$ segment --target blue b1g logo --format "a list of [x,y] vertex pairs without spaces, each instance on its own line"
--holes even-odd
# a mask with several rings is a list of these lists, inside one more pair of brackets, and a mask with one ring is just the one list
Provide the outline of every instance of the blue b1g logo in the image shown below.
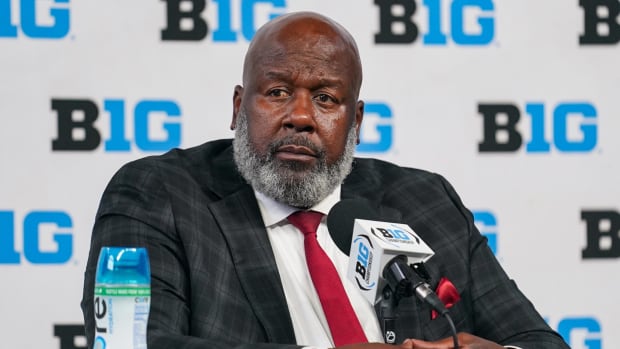
[[[0,38],[4,37],[15,38],[19,36],[20,28],[22,34],[27,37],[37,39],[59,39],[67,36],[70,29],[70,17],[69,0],[50,0],[46,1],[30,0],[10,1],[12,0],[0,0]],[[12,6],[12,4],[18,4],[18,6]]]
[[557,331],[571,348],[602,349],[602,327],[599,321],[593,317],[568,317],[559,321],[557,325]]
[[[479,152],[514,152],[520,149],[524,142],[524,136],[530,136],[525,145],[525,152],[530,153],[549,153],[554,146],[559,152],[582,153],[594,151],[598,141],[597,110],[591,103],[583,102],[570,102],[560,103],[553,108],[552,112],[546,113],[545,103],[525,103],[525,113],[530,119],[530,126],[529,135],[517,128],[522,115],[520,110],[515,104],[494,104],[482,103],[478,105],[478,112],[483,116],[483,139],[478,146]],[[547,126],[552,131],[548,134],[546,130]],[[576,126],[571,129],[570,124]]]
[[[413,19],[419,5],[420,1],[408,0],[375,0],[374,2],[379,8],[379,32],[375,34],[375,43],[384,44],[410,44],[417,40],[420,31],[423,31],[423,45],[446,45],[450,40],[457,45],[487,45],[491,43],[495,34],[494,4],[492,0],[422,0],[421,3],[425,8],[427,15],[426,21],[428,24],[427,28],[420,30],[418,24]],[[476,16],[476,28],[466,28],[465,18],[470,15]],[[442,22],[442,18],[447,18],[449,22],[445,26]],[[448,28],[447,32],[444,28]]]
[[373,230],[375,230],[379,232],[382,236],[389,239],[393,239],[407,241],[411,240],[407,233],[399,229],[393,229],[377,228],[373,228]]
[[[286,0],[213,0],[208,6],[206,0],[163,0],[166,4],[166,28],[161,31],[161,39],[165,41],[199,41],[205,39],[210,32],[212,32],[212,41],[217,42],[238,42],[241,35],[247,42],[252,39],[258,27],[281,14],[285,13],[286,7]],[[208,22],[203,14],[208,11],[215,11],[216,26]]]
[[[71,217],[66,212],[60,211],[31,211],[23,219],[23,256],[29,262],[35,264],[62,264],[67,262],[71,258],[73,250],[73,239],[71,230],[73,226]],[[0,264],[17,264],[21,263],[21,252],[17,250],[15,241],[16,234],[20,234],[20,230],[16,230],[16,224],[22,223],[22,220],[16,220],[15,215],[13,211],[0,211]],[[45,226],[52,226],[54,230],[51,234],[55,245],[55,249],[49,250],[42,248],[41,237]]]
[[371,253],[369,248],[363,239],[358,237],[354,243],[357,243],[358,248],[357,252],[356,265],[356,273],[364,280],[366,280],[367,274],[367,270]]
[[475,211],[472,211],[474,219],[474,222],[481,234],[488,238],[488,244],[494,254],[497,255],[498,250],[497,231],[497,220],[495,216],[491,211],[483,210],[479,210]]
[[355,150],[360,153],[385,153],[391,149],[393,141],[393,118],[392,111],[388,104],[379,102],[366,103],[364,107],[364,118],[362,124],[360,135],[360,143]]
[[[126,102],[122,99],[104,99],[103,108],[109,115],[109,136],[104,143],[104,150],[110,152],[130,152],[133,144],[141,151],[165,151],[180,146],[181,140],[181,109],[177,102],[170,100],[141,100],[136,103],[132,114],[126,118]],[[56,111],[58,133],[52,144],[52,151],[90,151],[98,148],[102,141],[101,131],[94,125],[100,114],[97,103],[87,99],[52,99],[51,104],[52,110]],[[127,123],[133,123],[133,137],[126,134]],[[154,129],[160,130],[157,134],[153,134]],[[158,127],[149,127],[156,124]],[[78,113],[81,117],[75,117]]]

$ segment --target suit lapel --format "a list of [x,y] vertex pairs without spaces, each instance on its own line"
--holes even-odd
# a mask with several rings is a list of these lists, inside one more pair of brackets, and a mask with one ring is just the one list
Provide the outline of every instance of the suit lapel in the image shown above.
[[267,334],[267,341],[278,343],[296,343],[293,328],[272,249],[251,187],[246,185],[239,190],[210,205],[212,211],[228,244],[243,290]]

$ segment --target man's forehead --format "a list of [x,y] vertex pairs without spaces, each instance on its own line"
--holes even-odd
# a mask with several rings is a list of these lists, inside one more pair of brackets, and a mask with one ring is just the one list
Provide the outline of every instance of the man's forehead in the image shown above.
[[304,46],[309,47],[322,46],[326,48],[338,49],[340,47],[345,47],[352,48],[356,51],[354,40],[348,32],[340,25],[327,17],[311,12],[297,12],[299,13],[286,14],[278,17],[267,23],[258,30],[248,49],[248,55],[253,55],[260,51],[268,49],[278,49],[278,45],[287,46],[286,48],[292,46],[296,50],[301,50]]
[[[312,64],[317,68],[321,66],[327,70],[338,69],[343,73],[351,73],[356,76],[361,76],[361,68],[356,45],[351,35],[341,26],[327,17],[313,13],[293,13],[276,18],[259,29],[247,52],[244,68],[244,84],[249,74],[253,75],[266,66],[290,65],[299,64],[298,69],[305,69],[303,63],[309,66]],[[330,65],[332,69],[330,69],[325,65]]]
[[255,38],[259,38],[262,36],[270,36],[274,35],[278,32],[292,33],[295,35],[301,33],[318,32],[330,32],[337,33],[341,35],[347,33],[346,30],[334,21],[324,16],[310,12],[299,12],[295,13],[282,15],[270,21],[261,27],[256,33]]
[[341,88],[346,86],[346,80],[338,74],[334,74],[329,71],[325,71],[321,69],[314,69],[311,67],[301,70],[294,70],[286,68],[282,68],[275,66],[263,66],[257,77],[258,80],[275,81],[292,82],[298,79],[303,79],[306,83],[314,85],[316,87],[326,87]]
[[342,43],[327,39],[315,38],[299,38],[283,41],[272,41],[252,52],[252,60],[266,64],[281,64],[285,62],[299,62],[303,61],[315,64],[320,63],[324,63],[328,59],[330,64],[335,65],[341,60],[346,61],[353,57],[353,53],[348,50]]
[[276,51],[271,53],[264,51],[260,52],[247,67],[249,76],[256,82],[276,81],[291,82],[296,81],[299,79],[317,86],[323,86],[342,87],[348,84],[350,78],[354,72],[354,66],[350,59],[345,59],[345,54],[336,52],[328,53],[321,50],[316,51],[295,51],[282,54],[282,51]]
[[281,51],[298,51],[322,49],[325,50],[334,50],[348,46],[343,37],[336,31],[326,24],[320,23],[313,25],[297,25],[304,22],[296,22],[289,25],[275,27],[262,35],[256,37],[250,50],[251,53],[260,53],[266,50]]

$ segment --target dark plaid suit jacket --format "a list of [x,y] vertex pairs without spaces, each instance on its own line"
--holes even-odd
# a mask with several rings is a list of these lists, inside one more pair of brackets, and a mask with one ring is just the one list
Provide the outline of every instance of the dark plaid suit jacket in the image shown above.
[[[169,348],[297,348],[294,332],[273,254],[252,189],[239,175],[233,163],[231,140],[219,140],[186,150],[173,150],[164,155],[145,158],[125,165],[113,178],[104,192],[96,218],[86,271],[82,305],[89,348],[94,338],[93,288],[97,257],[101,246],[146,246],[150,257],[152,277],[152,302],[149,323],[148,341],[150,349]],[[449,184],[439,175],[371,159],[355,159],[353,170],[342,185],[342,197],[368,200],[413,228],[437,254],[426,263],[435,285],[442,276],[451,279],[462,299],[450,310],[457,328],[502,344],[520,345],[525,349],[568,348],[559,336],[548,327],[531,304],[505,274],[473,223],[472,217]],[[411,297],[400,303],[397,327],[400,342],[405,338],[435,340],[451,335],[448,325],[443,317],[431,321],[430,308]]]

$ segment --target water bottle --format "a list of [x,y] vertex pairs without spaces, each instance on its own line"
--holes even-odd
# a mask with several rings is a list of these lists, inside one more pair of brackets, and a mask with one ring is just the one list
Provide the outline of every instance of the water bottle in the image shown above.
[[147,252],[145,248],[110,247],[103,247],[100,252],[97,266],[94,295],[95,319],[96,324],[94,345],[94,349],[147,349],[146,334],[147,324],[150,307],[150,266]]

